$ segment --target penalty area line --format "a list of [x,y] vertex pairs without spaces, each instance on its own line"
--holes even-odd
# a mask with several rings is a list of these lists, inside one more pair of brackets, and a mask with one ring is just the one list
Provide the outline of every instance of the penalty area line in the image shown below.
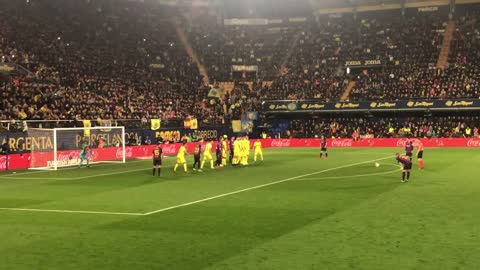
[[[307,178],[297,179],[297,181],[304,181],[315,180],[334,179],[341,179],[350,178],[365,177],[370,176],[383,175],[390,174],[392,173],[401,171],[401,168],[397,168],[397,169],[389,171],[376,173],[362,174],[353,175],[345,176],[339,176],[325,177]],[[386,163],[378,163],[380,164],[397,167],[399,167],[399,165],[392,164]]]
[[402,171],[399,169],[395,169],[395,170],[384,172],[377,173],[363,174],[354,175],[346,176],[327,177],[311,178],[307,178],[297,179],[297,181],[306,181],[315,180],[334,179],[343,179],[350,178],[365,177],[370,176],[383,175],[390,174],[392,173]]

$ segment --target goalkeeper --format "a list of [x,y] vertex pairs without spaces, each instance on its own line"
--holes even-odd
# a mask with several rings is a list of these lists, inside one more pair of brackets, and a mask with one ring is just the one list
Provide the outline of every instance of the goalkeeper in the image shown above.
[[88,157],[87,158],[89,147],[87,146],[86,145],[80,153],[79,156],[80,161],[79,168],[81,168],[83,164],[83,161],[86,160],[87,167],[91,167],[89,165],[89,161],[90,161]]

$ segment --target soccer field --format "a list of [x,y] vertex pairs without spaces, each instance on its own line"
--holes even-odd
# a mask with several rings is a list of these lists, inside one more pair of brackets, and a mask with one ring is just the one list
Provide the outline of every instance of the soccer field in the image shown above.
[[425,171],[419,171],[415,162],[410,183],[400,183],[401,174],[393,156],[398,149],[330,149],[330,160],[318,160],[318,149],[271,149],[264,151],[265,161],[242,168],[229,168],[184,174],[180,167],[176,175],[172,173],[173,158],[165,159],[162,178],[151,176],[151,160],[136,160],[121,164],[100,164],[81,169],[73,168],[50,172],[22,171],[15,174],[0,174],[0,269],[142,269],[290,269],[479,269],[480,263],[480,168],[480,152],[476,149],[425,149]]

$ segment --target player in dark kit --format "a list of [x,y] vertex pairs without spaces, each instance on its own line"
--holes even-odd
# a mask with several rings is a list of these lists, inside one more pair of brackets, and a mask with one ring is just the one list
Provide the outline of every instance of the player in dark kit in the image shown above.
[[229,160],[230,164],[234,164],[232,162],[234,155],[234,145],[235,137],[232,137],[229,142]]
[[319,159],[322,159],[323,155],[324,154],[325,154],[325,158],[328,159],[327,144],[327,140],[325,136],[323,134],[321,137],[321,150],[320,154]]
[[198,170],[199,171],[203,171],[200,168],[201,162],[200,164],[201,154],[201,144],[198,144],[194,149],[194,154],[193,152],[194,160],[193,169],[194,171]]
[[152,153],[153,163],[153,176],[155,176],[155,172],[157,169],[159,177],[161,174],[162,156],[163,151],[159,144],[153,151]]
[[405,148],[406,156],[408,156],[411,161],[412,159],[414,147],[413,144],[413,141],[408,138],[407,139],[407,140],[405,144]]
[[222,143],[221,139],[217,142],[216,147],[216,167],[221,167],[222,163]]
[[[411,159],[407,156],[402,156],[398,153],[396,153],[396,158],[397,162],[401,164],[402,168],[402,182],[408,182],[410,177],[410,172],[412,167],[412,163]],[[405,179],[406,176],[406,181]]]

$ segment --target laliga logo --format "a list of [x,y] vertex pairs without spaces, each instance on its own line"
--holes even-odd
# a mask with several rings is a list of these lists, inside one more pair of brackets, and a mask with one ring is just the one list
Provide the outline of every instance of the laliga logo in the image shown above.
[[291,140],[287,139],[283,139],[285,140],[273,140],[271,143],[271,147],[289,147],[291,144]]
[[348,139],[342,139],[338,140],[336,139],[332,141],[332,147],[351,147],[353,144],[352,140]]
[[480,147],[480,140],[478,139],[470,139],[467,143],[467,147]]

